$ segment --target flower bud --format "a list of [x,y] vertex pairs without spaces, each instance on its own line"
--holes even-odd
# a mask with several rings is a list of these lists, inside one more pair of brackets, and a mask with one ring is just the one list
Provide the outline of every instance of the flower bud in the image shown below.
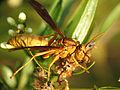
[[28,27],[30,28],[26,28],[25,31],[25,32],[30,33],[32,33],[32,28]]
[[23,12],[21,12],[18,17],[19,21],[19,22],[24,23],[26,20],[26,14]]
[[8,17],[7,20],[7,22],[11,25],[16,27],[17,26],[16,22],[12,17]]
[[11,36],[15,36],[16,34],[14,30],[13,29],[9,29],[8,32],[9,35]]
[[18,24],[17,27],[18,29],[23,30],[24,29],[24,25],[22,24]]

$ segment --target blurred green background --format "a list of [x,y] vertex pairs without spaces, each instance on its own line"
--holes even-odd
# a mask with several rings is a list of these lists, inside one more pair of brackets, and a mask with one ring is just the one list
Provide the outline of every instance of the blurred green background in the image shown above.
[[[114,22],[107,32],[99,39],[96,46],[97,46],[97,48],[93,50],[91,59],[94,61],[96,61],[96,63],[90,70],[90,74],[84,73],[84,74],[71,77],[69,80],[70,87],[77,88],[91,88],[95,86],[101,87],[105,86],[109,86],[120,87],[120,82],[118,82],[118,80],[120,77],[120,16],[118,19],[114,21]],[[8,16],[14,17],[17,21],[18,14],[21,12],[25,12],[27,15],[27,26],[29,26],[33,28],[33,33],[37,34],[41,32],[40,29],[38,30],[40,24],[45,22],[39,17],[39,15],[35,13],[28,3],[28,0],[0,0],[0,43],[7,40],[9,38],[8,31],[11,27],[7,22],[7,20],[6,20]],[[96,15],[94,19],[94,34],[102,27],[100,27],[109,14],[120,1],[120,0],[99,0],[96,12]],[[9,66],[11,68],[14,70],[15,70],[15,66],[17,62],[23,62],[26,56],[26,55],[22,50],[18,51],[9,52],[0,48],[0,64]],[[51,8],[51,6],[55,0],[38,0],[43,3],[47,9]],[[0,70],[0,74],[1,76],[1,72]],[[75,9],[76,8],[72,9],[75,10]],[[78,0],[74,0],[76,1]]]

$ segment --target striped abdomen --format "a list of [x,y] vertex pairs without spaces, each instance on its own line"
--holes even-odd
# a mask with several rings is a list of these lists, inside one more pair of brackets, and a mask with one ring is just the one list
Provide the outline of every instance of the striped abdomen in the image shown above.
[[42,39],[42,35],[41,37],[36,35],[30,34],[20,34],[16,35],[16,36],[11,38],[11,39],[8,40],[7,44],[9,44],[15,47],[16,48],[23,47],[36,46],[48,46],[48,41],[43,38]]

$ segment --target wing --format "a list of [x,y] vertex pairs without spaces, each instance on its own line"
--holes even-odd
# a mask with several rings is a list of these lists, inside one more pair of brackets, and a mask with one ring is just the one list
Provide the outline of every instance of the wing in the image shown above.
[[32,46],[28,47],[24,47],[14,48],[8,49],[13,51],[16,50],[26,49],[35,50],[44,50],[57,49],[61,49],[63,47],[50,46]]
[[65,36],[61,31],[54,21],[53,20],[46,9],[45,9],[43,5],[42,5],[36,1],[34,0],[30,0],[30,3],[31,5],[43,19],[50,25],[53,30],[61,36],[62,36],[63,39]]

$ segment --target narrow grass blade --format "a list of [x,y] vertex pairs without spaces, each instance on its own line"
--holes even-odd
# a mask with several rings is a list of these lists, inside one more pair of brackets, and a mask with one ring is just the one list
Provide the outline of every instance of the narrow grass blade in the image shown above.
[[68,37],[72,37],[73,32],[74,32],[76,27],[78,24],[83,12],[84,12],[84,10],[88,1],[89,0],[82,0],[82,2],[75,1],[77,2],[73,3],[76,5],[76,3],[79,5],[75,6],[74,5],[70,8],[73,10],[69,13],[71,14],[68,14],[67,18],[66,16],[67,20],[64,21],[64,25],[63,26],[64,32]]
[[103,86],[105,87],[100,87],[99,90],[120,90],[120,88],[116,87],[108,86]]
[[100,32],[104,32],[108,30],[108,29],[117,18],[120,17],[120,3],[118,3],[118,4],[111,12],[108,17],[102,25],[100,31]]
[[72,35],[72,38],[75,38],[81,42],[83,42],[83,41],[85,38],[87,34],[92,23],[93,19],[95,15],[96,8],[97,6],[98,0],[88,0],[87,4],[86,5],[85,9],[82,15],[76,28],[75,29],[75,30]]
[[[62,10],[61,6],[62,8],[62,0],[59,0],[55,2],[52,7],[50,11],[50,14],[53,20],[58,21],[58,19],[61,17],[59,17],[61,13],[61,8]],[[45,35],[50,34],[55,31],[51,30],[50,26],[47,25],[44,29],[42,33],[40,34]]]
[[[57,22],[58,26],[60,26],[60,30],[61,29],[61,25],[62,25],[64,21],[66,16],[67,16],[72,4],[74,3],[74,0],[59,0],[52,8],[50,11],[50,14],[53,19],[53,20]],[[54,33],[53,29],[52,31],[47,25],[46,27],[43,31],[44,34],[51,34],[53,32]],[[62,29],[61,31],[63,31]]]

